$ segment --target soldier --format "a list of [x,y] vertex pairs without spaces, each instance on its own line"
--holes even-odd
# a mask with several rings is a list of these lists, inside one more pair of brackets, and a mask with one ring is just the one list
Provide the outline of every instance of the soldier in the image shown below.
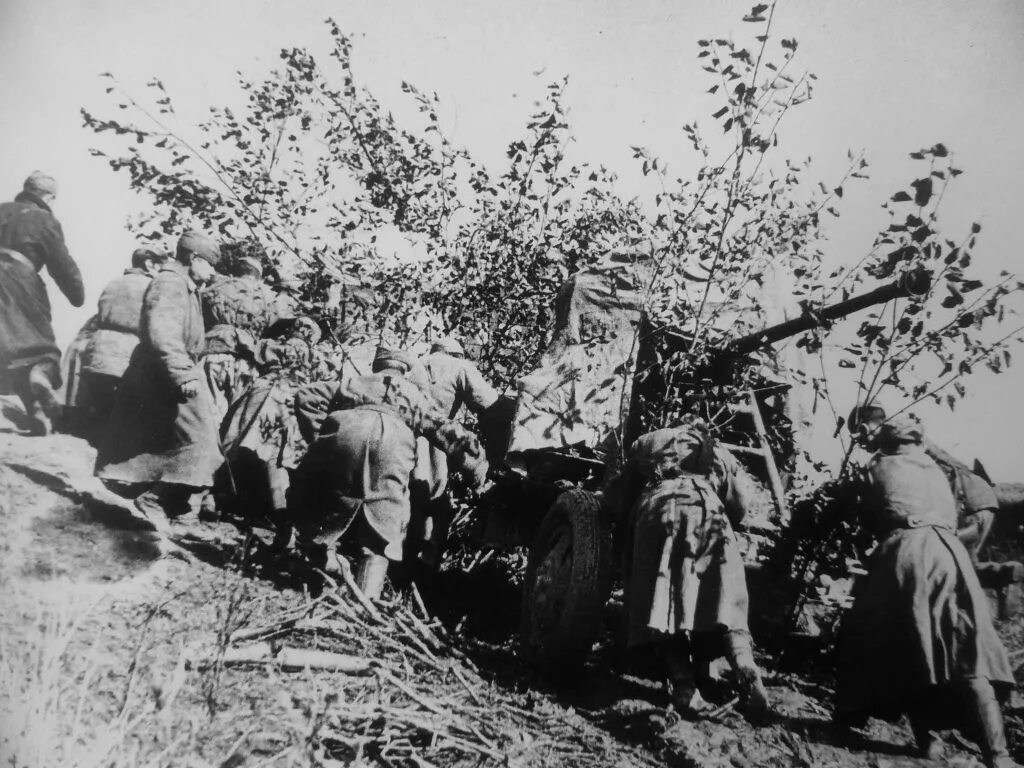
[[[982,587],[998,590],[1004,590],[1011,585],[1024,580],[1024,565],[1016,561],[996,562],[982,560],[981,552],[988,540],[999,504],[992,485],[928,439],[923,444],[925,452],[941,469],[946,477],[957,505],[957,534],[970,555]],[[885,410],[876,404],[856,407],[851,413],[848,420],[848,427],[855,436],[861,429],[870,433],[876,432],[887,419]]]
[[75,405],[85,412],[85,435],[90,442],[95,442],[113,408],[117,387],[139,342],[139,331],[144,295],[154,276],[168,259],[168,254],[146,247],[140,247],[133,252],[130,267],[122,276],[109,283],[101,293],[93,332],[84,352],[81,367],[81,380]]
[[73,306],[80,307],[84,302],[84,289],[79,268],[68,253],[60,224],[50,211],[57,194],[56,181],[51,177],[36,170],[29,176],[14,201],[0,205],[0,394],[18,394],[32,423],[32,433],[40,435],[50,434],[62,408],[54,392],[62,385],[60,350],[56,344],[51,322],[51,310],[46,288],[39,274],[44,266],[59,288]]
[[693,420],[683,426],[655,431],[637,438],[621,471],[609,481],[606,498],[626,530],[625,599],[627,619],[627,640],[629,647],[657,647],[667,665],[675,704],[681,712],[695,717],[712,708],[693,687],[692,657],[727,657],[735,673],[746,712],[753,720],[767,715],[768,698],[753,656],[748,623],[748,599],[743,562],[737,549],[732,526],[739,523],[753,504],[763,501],[755,482],[729,453],[716,444],[701,421]]
[[852,489],[862,516],[879,541],[866,564],[868,574],[854,587],[855,602],[841,629],[835,717],[842,725],[859,726],[871,715],[892,719],[908,714],[921,754],[937,760],[943,748],[934,730],[968,725],[980,746],[987,766],[1003,768],[1016,765],[1008,754],[997,693],[1009,693],[1014,683],[1007,654],[993,626],[987,601],[965,546],[956,538],[957,506],[941,469],[925,452],[923,431],[915,419],[885,421],[873,430],[861,423],[856,438],[866,448],[877,451]]
[[200,293],[206,336],[205,349],[202,360],[203,372],[213,397],[218,424],[222,421],[230,405],[238,399],[251,384],[255,370],[253,365],[258,341],[267,327],[277,318],[278,308],[277,295],[270,286],[263,282],[263,264],[258,256],[248,253],[236,258],[231,268],[232,275],[219,275]]
[[[443,451],[430,445],[425,438],[419,438],[417,448],[417,460],[412,489],[413,517],[409,535],[410,542],[419,549],[419,560],[428,570],[435,570],[439,567],[451,520],[451,500],[448,491],[448,475],[447,458]],[[478,417],[498,401],[498,394],[472,362],[466,359],[463,345],[456,339],[449,337],[433,343],[429,354],[420,360],[426,373],[426,389],[439,411],[454,420],[463,407]]]
[[189,230],[178,240],[175,259],[167,262],[151,283],[145,294],[140,324],[140,340],[119,387],[117,399],[97,452],[96,475],[116,491],[135,497],[135,507],[158,527],[164,527],[167,517],[178,517],[190,511],[192,495],[212,485],[213,474],[222,462],[212,399],[199,364],[205,330],[196,290],[213,278],[220,255],[218,244],[207,235]]
[[409,485],[416,457],[416,437],[422,434],[443,450],[480,485],[488,468],[474,436],[438,413],[424,392],[405,377],[414,362],[406,352],[379,348],[370,374],[349,378],[341,384],[325,383],[304,387],[297,398],[300,426],[311,443],[294,476],[288,499],[289,515],[303,538],[316,544],[322,553],[333,547],[344,534],[358,547],[357,584],[369,597],[380,597],[389,562],[402,560],[405,535],[410,516]]
[[83,417],[87,403],[88,395],[82,389],[83,374],[82,367],[88,346],[97,327],[97,317],[94,313],[81,327],[78,332],[64,351],[61,360],[61,373],[64,389],[64,407],[61,417],[61,432],[85,438],[88,425]]
[[450,337],[433,343],[429,354],[421,360],[429,377],[429,393],[449,419],[454,419],[463,406],[473,414],[479,415],[498,400],[498,393],[486,380],[473,362],[467,359],[462,345],[457,339]]
[[313,346],[321,339],[321,329],[313,319],[303,316],[290,321],[287,338],[266,339],[260,342],[256,355],[257,377],[250,388],[230,407],[221,427],[221,442],[231,479],[219,477],[221,487],[214,491],[223,499],[220,507],[251,519],[268,518],[282,535],[275,543],[278,550],[286,549],[290,535],[287,527],[286,498],[290,472],[296,468],[307,447],[299,432],[294,404],[297,389],[310,364]]

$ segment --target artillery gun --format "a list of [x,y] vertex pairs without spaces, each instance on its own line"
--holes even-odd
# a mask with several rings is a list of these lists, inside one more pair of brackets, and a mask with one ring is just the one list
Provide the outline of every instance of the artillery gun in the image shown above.
[[[620,463],[622,448],[653,427],[645,406],[663,399],[685,397],[684,388],[669,386],[660,363],[690,348],[691,336],[676,329],[656,329],[646,317],[637,292],[614,271],[581,272],[564,285],[556,301],[556,329],[539,371],[521,379],[516,401],[506,401],[503,418],[482,421],[492,467],[493,486],[480,499],[476,518],[484,543],[497,547],[530,546],[520,621],[523,649],[543,666],[577,665],[583,662],[601,631],[603,610],[613,588],[619,544],[612,511],[604,507],[600,487]],[[690,377],[690,393],[722,380],[727,371],[754,352],[789,337],[896,298],[922,295],[930,289],[930,274],[913,270],[889,285],[734,339]],[[784,488],[771,451],[763,439],[759,447],[735,445],[734,449],[763,458],[764,470],[754,473],[772,490],[777,518],[785,518]],[[746,417],[763,438],[762,401],[769,388],[759,396],[749,396],[745,403]]]

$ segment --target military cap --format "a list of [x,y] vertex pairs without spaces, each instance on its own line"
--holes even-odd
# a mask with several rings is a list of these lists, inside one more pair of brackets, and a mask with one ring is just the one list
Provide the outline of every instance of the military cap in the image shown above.
[[141,267],[148,260],[158,263],[162,263],[167,260],[168,254],[162,251],[146,246],[134,249],[131,258],[131,263],[133,267]]
[[880,445],[886,446],[900,444],[921,444],[924,440],[924,429],[919,420],[913,414],[907,414],[902,416],[894,417],[879,427],[877,440]]
[[40,171],[36,170],[31,173],[26,179],[23,185],[23,191],[36,195],[57,195],[57,183],[53,177]]
[[220,248],[217,242],[210,236],[198,230],[188,230],[178,239],[176,250],[177,259],[183,262],[185,256],[198,256],[217,266],[220,259]]
[[410,354],[403,350],[390,348],[383,346],[379,346],[376,351],[372,367],[373,372],[378,372],[385,369],[400,369],[404,372],[408,372],[412,366],[412,358]]
[[433,342],[431,348],[431,352],[443,352],[453,356],[464,357],[466,353],[463,346],[455,337],[444,337]]

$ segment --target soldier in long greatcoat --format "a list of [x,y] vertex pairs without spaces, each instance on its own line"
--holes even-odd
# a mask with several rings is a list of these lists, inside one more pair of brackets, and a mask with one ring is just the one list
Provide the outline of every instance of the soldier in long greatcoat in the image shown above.
[[[982,555],[992,530],[999,504],[994,488],[988,480],[971,471],[968,467],[927,438],[922,444],[925,452],[939,467],[947,479],[957,507],[957,535],[969,553],[980,582],[984,588],[1000,590],[1016,582],[1024,581],[1024,565],[1016,561],[995,562],[983,559]],[[869,433],[879,430],[886,420],[886,411],[880,406],[872,404],[857,407],[850,415],[847,425],[855,435],[861,429]]]
[[942,754],[935,730],[961,726],[979,742],[987,766],[1003,768],[1016,765],[1008,754],[997,694],[1007,694],[1015,683],[1007,654],[994,628],[987,600],[967,550],[957,537],[957,508],[943,472],[925,452],[923,430],[914,419],[895,419],[857,433],[862,444],[877,451],[850,492],[857,496],[859,510],[878,541],[866,564],[867,573],[854,589],[855,603],[841,629],[835,712],[840,723],[856,727],[870,716],[894,719],[908,713],[921,753],[933,759]]
[[632,647],[653,647],[661,652],[668,667],[677,707],[685,713],[697,715],[708,706],[696,693],[692,682],[692,658],[695,648],[710,657],[726,655],[736,675],[745,707],[751,718],[765,715],[769,704],[753,655],[748,625],[748,599],[743,562],[735,542],[733,528],[762,497],[755,482],[726,450],[718,446],[699,421],[687,426],[658,430],[637,438],[620,473],[609,481],[606,497],[612,510],[617,510],[626,530],[625,599],[628,644]]
[[84,288],[79,268],[68,253],[60,224],[51,212],[51,205],[56,198],[57,188],[53,178],[37,171],[30,175],[14,201],[0,205],[0,394],[17,394],[23,402],[36,434],[49,434],[62,409],[55,393],[62,383],[60,351],[56,344],[51,322],[51,309],[46,287],[38,273],[44,268],[73,306],[80,307],[84,302]]
[[146,247],[139,247],[132,253],[131,267],[104,288],[99,299],[92,333],[80,361],[78,393],[74,406],[83,411],[87,438],[93,443],[105,426],[114,405],[117,388],[138,343],[144,296],[154,276],[167,261],[168,254]]
[[488,467],[475,437],[437,411],[425,393],[405,376],[413,362],[406,352],[381,349],[376,356],[371,374],[349,378],[338,385],[310,385],[298,398],[301,424],[306,435],[318,434],[294,475],[289,494],[289,513],[302,538],[331,549],[344,534],[358,547],[357,583],[370,597],[380,596],[389,561],[401,561],[410,512],[409,484],[416,458],[416,437],[423,434],[470,474],[475,484],[482,484]]
[[138,495],[134,505],[157,525],[191,510],[191,496],[212,485],[213,474],[222,462],[213,403],[199,363],[204,341],[204,327],[197,293],[199,286],[213,279],[220,249],[212,238],[191,230],[178,240],[175,259],[165,264],[146,291],[140,325],[140,340],[122,380],[115,406],[98,450],[95,474],[124,495]]

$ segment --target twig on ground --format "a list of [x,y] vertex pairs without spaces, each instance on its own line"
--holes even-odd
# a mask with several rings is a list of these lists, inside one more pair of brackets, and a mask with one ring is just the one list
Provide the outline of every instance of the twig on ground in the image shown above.
[[383,668],[376,669],[376,671],[379,677],[391,683],[400,690],[407,696],[425,709],[435,713],[444,717],[450,717],[451,713],[444,710],[437,705],[423,697],[405,683]]
[[831,717],[831,713],[826,709],[817,703],[811,700],[807,700],[803,704],[814,713],[827,717]]
[[375,621],[381,624],[386,623],[383,616],[372,602],[357,585],[351,572],[351,569],[346,560],[338,559],[340,571],[345,583],[356,600]]
[[433,647],[434,651],[440,651],[449,648],[450,644],[442,642],[429,627],[413,614],[411,612],[407,614],[412,625],[426,642]]
[[284,671],[300,671],[308,668],[352,674],[367,674],[380,666],[380,662],[350,655],[309,649],[283,647],[276,651],[268,641],[240,647],[226,648],[223,653],[212,656],[191,655],[186,662],[191,669],[204,670],[216,665],[231,666],[259,663],[273,663],[279,665]]
[[149,760],[143,768],[158,768],[158,766],[165,765],[164,759],[179,745],[191,735],[190,733],[181,733],[174,738],[166,747]]
[[[436,657],[425,655],[415,648],[400,643],[391,636],[372,624],[361,625],[378,640],[404,654],[409,654],[425,665],[442,672],[444,668]],[[352,628],[340,626],[328,620],[305,620],[297,622],[293,627],[293,631],[306,631],[323,634],[341,640],[352,640]]]
[[187,649],[183,647],[179,653],[178,659],[166,685],[163,686],[157,702],[157,710],[169,711],[185,682],[188,653]]
[[483,702],[469,684],[459,669],[454,664],[448,668],[468,693],[473,701],[479,706],[485,706]]
[[260,639],[265,640],[288,632],[299,621],[298,617],[294,617],[272,625],[265,625],[257,627],[240,629],[232,632],[229,639],[231,643]]
[[731,699],[717,708],[702,716],[704,718],[714,720],[719,718],[732,709],[739,703],[739,698],[738,696]]
[[410,590],[413,600],[414,605],[420,612],[424,621],[430,621],[431,617],[427,609],[420,593],[415,583],[410,584]]
[[410,629],[411,621],[409,626],[404,622],[401,615],[397,613],[391,618],[400,629],[404,630],[405,637],[419,650],[425,655],[433,659],[433,663],[439,666],[437,658],[433,651],[428,646],[419,636],[415,629],[414,624]]
[[231,746],[228,750],[226,755],[223,760],[219,761],[217,765],[226,765],[233,764],[231,761],[236,755],[238,751],[249,737],[253,735],[257,730],[257,728],[251,728],[243,733]]

